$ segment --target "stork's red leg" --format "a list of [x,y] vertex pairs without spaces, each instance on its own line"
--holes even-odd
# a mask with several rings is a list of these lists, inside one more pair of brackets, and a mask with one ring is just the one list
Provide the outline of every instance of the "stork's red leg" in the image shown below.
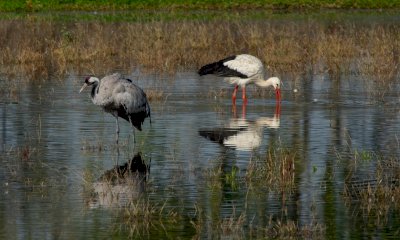
[[247,104],[245,103],[243,103],[242,106],[242,118],[246,118],[246,108]]
[[234,103],[232,106],[232,113],[234,118],[237,118],[236,104]]
[[242,88],[242,99],[244,104],[247,104],[246,89],[246,88],[244,85]]
[[280,116],[281,110],[281,104],[278,100],[276,104],[275,114],[276,116]]
[[233,92],[232,97],[232,103],[235,104],[236,104],[236,96],[238,89],[238,85],[236,85]]

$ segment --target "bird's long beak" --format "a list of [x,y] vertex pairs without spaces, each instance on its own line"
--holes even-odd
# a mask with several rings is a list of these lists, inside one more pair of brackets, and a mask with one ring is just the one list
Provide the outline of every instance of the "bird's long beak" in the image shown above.
[[84,84],[81,88],[79,92],[80,93],[89,85],[85,83]]
[[280,88],[276,88],[275,90],[276,92],[276,100],[277,102],[281,102],[281,92]]

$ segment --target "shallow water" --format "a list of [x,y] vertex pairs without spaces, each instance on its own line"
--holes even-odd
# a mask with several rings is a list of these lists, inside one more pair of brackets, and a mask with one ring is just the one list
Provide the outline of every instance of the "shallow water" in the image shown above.
[[[400,111],[398,90],[400,86],[392,86],[385,96],[377,101],[372,92],[365,88],[365,81],[352,76],[343,76],[335,82],[327,76],[311,76],[296,83],[286,82],[283,88],[283,100],[278,110],[272,91],[265,91],[262,98],[255,93],[255,88],[249,87],[249,101],[245,108],[239,98],[236,108],[232,106],[230,95],[231,88],[215,77],[199,78],[194,72],[177,73],[175,79],[157,79],[153,76],[128,76],[145,90],[157,88],[164,90],[164,100],[151,102],[152,114],[151,124],[147,119],[142,132],[136,131],[136,144],[133,143],[132,129],[121,120],[120,151],[115,150],[115,122],[112,116],[103,112],[91,103],[88,92],[78,94],[83,79],[73,75],[63,83],[55,81],[48,84],[27,84],[21,88],[15,101],[1,103],[1,149],[2,153],[0,179],[2,187],[0,206],[1,238],[36,239],[69,238],[106,238],[129,235],[137,237],[170,238],[200,236],[213,239],[218,224],[231,217],[238,218],[243,212],[247,217],[243,226],[261,228],[268,226],[269,220],[291,220],[304,227],[316,222],[326,226],[325,237],[344,238],[363,237],[394,238],[399,234],[400,224],[399,211],[391,207],[386,214],[378,218],[377,214],[365,211],[355,203],[347,204],[343,196],[344,183],[354,151],[379,153],[385,156],[399,156]],[[281,192],[266,186],[249,187],[246,176],[250,163],[264,158],[270,146],[280,146],[296,153],[294,188]],[[149,168],[145,181],[131,185],[117,184],[112,190],[103,188],[95,180],[117,163],[123,164],[132,158],[138,151]],[[121,212],[129,203],[142,197],[165,211],[177,212],[181,217],[173,221],[153,219],[151,228],[140,226],[135,230]],[[356,177],[367,182],[376,169],[376,158],[372,158],[360,163]],[[197,234],[191,222],[195,220],[200,208],[205,217]],[[237,170],[234,180],[228,182],[224,176],[232,174],[233,169]],[[94,189],[98,194],[88,193],[87,185],[98,184]],[[103,194],[111,191],[119,197],[111,199]],[[212,178],[220,168],[222,178]],[[235,233],[224,232],[222,236],[233,237]],[[214,139],[224,134],[230,137]]]

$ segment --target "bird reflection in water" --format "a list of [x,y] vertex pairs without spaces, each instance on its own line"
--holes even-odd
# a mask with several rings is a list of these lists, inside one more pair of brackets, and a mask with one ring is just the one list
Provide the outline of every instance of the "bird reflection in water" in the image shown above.
[[230,119],[229,123],[226,126],[208,129],[200,129],[199,132],[200,135],[214,142],[216,142],[224,146],[236,149],[236,150],[249,151],[259,147],[261,145],[263,137],[263,132],[264,128],[275,129],[280,128],[280,103],[277,103],[274,115],[271,117],[260,117],[254,120],[247,120],[245,116],[246,104],[243,104],[242,109],[242,117],[237,119],[236,114],[236,105],[233,105],[233,113],[234,117]]
[[145,189],[145,183],[150,170],[150,165],[146,164],[140,153],[138,153],[130,160],[122,165],[116,165],[111,169],[104,172],[93,185],[92,193],[88,202],[90,207],[95,208],[100,206],[111,207],[119,207],[124,206],[131,201],[139,198],[141,193],[143,193]]

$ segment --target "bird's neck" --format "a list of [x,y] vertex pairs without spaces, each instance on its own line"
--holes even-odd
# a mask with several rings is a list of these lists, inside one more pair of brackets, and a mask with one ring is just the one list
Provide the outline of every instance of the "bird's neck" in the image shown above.
[[95,98],[95,97],[98,92],[99,87],[99,83],[97,80],[94,84],[93,82],[91,93],[91,97],[92,99]]
[[259,79],[261,80],[255,82],[255,84],[261,87],[265,88],[269,86],[273,86],[273,83],[272,78],[270,78],[266,80],[262,79]]

